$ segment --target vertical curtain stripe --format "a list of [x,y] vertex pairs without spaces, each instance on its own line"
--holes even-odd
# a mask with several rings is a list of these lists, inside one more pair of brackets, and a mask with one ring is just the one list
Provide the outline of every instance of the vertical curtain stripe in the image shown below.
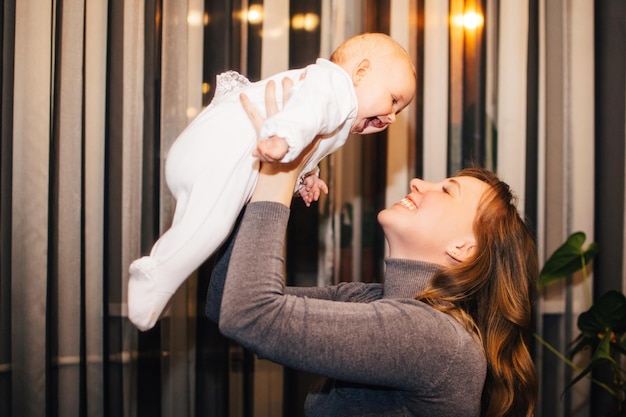
[[[187,51],[188,68],[187,81],[187,110],[186,115],[188,124],[202,109],[203,53],[203,20],[204,0],[188,0]],[[191,279],[188,285],[187,298],[183,305],[185,309],[182,318],[187,317],[188,323],[183,322],[180,327],[185,327],[187,337],[180,356],[185,359],[186,367],[186,380],[184,385],[187,389],[186,395],[188,407],[188,413],[191,417],[199,414],[196,408],[196,394],[204,396],[204,392],[197,388],[196,368],[198,370],[197,352],[200,348],[196,329],[203,328],[197,324],[205,317],[197,317],[196,311],[204,312],[204,308],[199,309],[197,300],[205,300],[206,286],[199,286],[197,279]]]
[[424,148],[422,157],[424,169],[423,175],[426,180],[436,181],[446,177],[448,132],[448,74],[449,54],[447,53],[449,45],[449,4],[448,0],[425,0],[424,9],[424,60],[423,64],[424,72],[423,103],[423,128]]
[[526,94],[527,72],[528,28],[528,0],[521,0],[515,2],[505,1],[500,3],[499,14],[499,33],[497,105],[498,148],[497,161],[497,171],[501,178],[510,185],[519,197],[519,207],[522,211],[524,207],[525,172],[526,126]]
[[142,33],[143,13],[138,4],[116,0],[108,3],[107,82],[105,169],[106,175],[104,191],[105,201],[104,239],[105,309],[104,352],[106,366],[104,370],[105,388],[104,415],[134,416],[136,411],[136,382],[133,376],[137,363],[131,360],[137,344],[137,332],[125,318],[126,288],[130,258],[139,252],[139,226],[136,222],[139,217],[138,213],[139,190],[133,190],[132,186],[139,187],[137,177],[141,175],[141,128],[143,120],[141,111],[142,79],[142,68],[137,70],[137,62],[143,58],[142,49],[137,43],[144,40],[137,33]]
[[14,90],[13,175],[12,212],[13,219],[12,242],[12,319],[13,391],[12,398],[14,415],[25,417],[42,416],[46,414],[46,387],[47,331],[46,326],[48,258],[48,186],[50,143],[51,55],[52,11],[50,2],[39,0],[16,3],[15,66]]
[[9,416],[12,406],[11,379],[12,360],[11,312],[12,301],[11,286],[11,247],[12,239],[11,235],[12,227],[11,223],[12,183],[11,175],[12,167],[13,95],[15,16],[15,3],[6,1],[0,8],[0,17],[2,24],[0,35],[0,41],[2,45],[0,75],[0,211],[0,396],[3,400],[0,404],[0,415]]
[[[289,0],[263,0],[264,9],[273,11],[264,15],[263,24],[263,33],[272,35],[266,36],[262,36],[261,78],[266,78],[277,73],[288,69],[289,65],[289,28],[290,24],[289,11]],[[277,51],[283,51],[286,53],[277,53]],[[323,57],[328,58],[328,56]]]
[[54,143],[56,161],[51,161],[57,172],[51,174],[57,199],[49,204],[55,204],[56,219],[50,220],[57,223],[51,228],[56,231],[50,252],[57,270],[51,272],[56,277],[58,293],[52,295],[56,301],[50,303],[58,308],[55,323],[51,323],[51,331],[59,335],[54,339],[59,345],[51,348],[58,356],[53,359],[58,367],[57,381],[51,385],[58,390],[58,413],[64,416],[79,416],[81,379],[80,374],[81,341],[82,271],[82,172],[83,80],[84,0],[66,0],[57,4],[56,51],[55,62],[60,70],[56,71],[54,121],[55,126]]
[[[411,103],[404,111],[398,114],[394,123],[388,127],[387,154],[387,172],[386,203],[389,207],[393,202],[398,201],[406,195],[409,177],[413,174],[412,169],[415,165],[413,158],[414,152],[411,152],[411,130],[415,127],[413,122],[415,118],[414,113],[415,104]],[[411,2],[406,1],[392,0],[390,4],[390,36],[410,52],[414,61],[414,55],[409,46],[410,42],[409,37],[410,21],[406,18],[409,14]]]
[[[123,1],[123,80],[122,113],[121,182],[121,270],[115,281],[120,295],[119,303],[124,307],[127,299],[128,268],[131,262],[138,257],[140,248],[141,218],[141,166],[142,154],[143,120],[144,30],[144,2],[140,0]],[[127,309],[121,308],[121,343],[122,387],[124,409],[127,416],[134,416],[136,412],[136,361],[130,360],[137,347],[137,331],[131,323],[125,319]]]
[[87,417],[103,417],[104,388],[103,369],[103,310],[103,265],[104,183],[104,156],[106,81],[107,3],[97,0],[86,0],[85,70],[84,175],[84,240],[85,330],[86,368],[87,410]]
[[[593,169],[593,142],[590,138],[594,130],[593,99],[593,62],[589,57],[593,52],[593,6],[585,2],[561,1],[545,1],[545,223],[544,256],[548,256],[571,233],[577,230],[584,230],[589,238],[593,238],[593,178],[589,174]],[[541,306],[543,312],[542,333],[547,340],[561,351],[566,351],[569,343],[577,333],[575,318],[579,312],[586,309],[584,284],[579,280],[570,280],[548,288]],[[570,391],[560,394],[576,372],[560,363],[552,364],[543,360],[543,393],[542,412],[546,415],[569,415],[575,410],[584,410],[588,405],[589,386],[584,383],[578,384],[576,394]],[[547,400],[558,396],[562,399],[556,403]],[[559,328],[560,334],[553,335],[554,327]]]
[[[167,58],[162,61],[161,157],[160,162],[161,171],[160,214],[161,233],[165,232],[170,226],[175,203],[164,179],[164,170],[167,153],[171,145],[187,125],[186,109],[188,108],[187,86],[188,72],[188,34],[187,23],[188,7],[187,3],[174,0],[163,0],[163,33],[162,56]],[[186,323],[187,315],[187,305],[189,285],[186,281],[178,290],[171,301],[170,316],[161,321],[161,347],[167,354],[163,356],[161,364],[163,373],[161,402],[164,416],[189,415],[189,401],[180,401],[181,398],[188,398],[190,392],[187,356],[189,347],[188,342],[189,335]]]
[[[448,107],[447,112],[449,120],[448,137],[448,149],[447,176],[461,169],[462,159],[463,100],[464,94],[464,82],[463,78],[464,66],[464,54],[463,50],[464,38],[464,27],[460,24],[449,24],[449,65],[448,70],[449,76]],[[464,15],[464,0],[450,0],[449,13],[449,22],[451,23],[453,18],[457,18]]]
[[[570,120],[569,137],[571,144],[572,165],[569,174],[571,196],[572,202],[570,206],[571,210],[570,230],[585,230],[589,241],[593,241],[594,185],[594,177],[588,173],[594,172],[594,143],[592,139],[594,135],[594,112],[589,110],[594,104],[594,61],[588,58],[594,54],[594,35],[593,28],[594,22],[592,18],[594,10],[593,3],[585,0],[571,0],[568,30],[569,56],[568,68],[571,68],[571,83],[569,87],[571,116]],[[584,299],[583,293],[580,299]]]
[[[567,237],[567,200],[568,196],[567,177],[567,167],[569,159],[567,144],[567,107],[565,103],[569,73],[566,64],[565,22],[564,6],[565,0],[545,1],[545,4],[545,154],[545,257],[553,252]],[[567,314],[570,290],[564,281],[546,288],[542,302],[542,324],[541,333],[545,340],[560,351],[565,351],[572,336],[571,320]],[[541,414],[547,416],[559,416],[568,415],[571,402],[571,395],[568,391],[561,397],[566,385],[566,378],[572,373],[564,364],[557,361],[546,360],[542,364],[542,395]],[[560,401],[549,401],[559,396]]]
[[497,120],[498,66],[498,41],[499,37],[498,28],[498,20],[499,0],[486,0],[484,15],[484,24],[485,44],[484,48],[485,60],[485,115],[484,131],[485,141],[485,156],[484,154],[485,167],[492,170],[496,169]]

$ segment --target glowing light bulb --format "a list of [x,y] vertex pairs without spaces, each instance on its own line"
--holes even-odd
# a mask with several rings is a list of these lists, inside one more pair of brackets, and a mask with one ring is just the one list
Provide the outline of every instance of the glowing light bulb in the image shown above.
[[254,4],[249,7],[247,14],[247,19],[250,24],[256,24],[260,23],[263,19],[263,9],[262,5]]
[[483,15],[474,11],[468,11],[461,15],[452,16],[451,20],[452,24],[456,26],[465,28],[467,30],[473,30],[483,25],[484,20]]

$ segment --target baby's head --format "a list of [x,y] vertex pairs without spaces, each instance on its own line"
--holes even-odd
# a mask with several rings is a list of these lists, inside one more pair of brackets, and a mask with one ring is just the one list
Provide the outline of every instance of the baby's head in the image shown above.
[[416,84],[416,72],[409,55],[397,42],[387,35],[380,33],[364,33],[350,38],[345,41],[332,53],[330,60],[343,68],[352,78],[358,101],[358,110],[357,117],[351,128],[351,133],[366,134],[379,132],[395,121],[395,115],[411,102],[415,94]]

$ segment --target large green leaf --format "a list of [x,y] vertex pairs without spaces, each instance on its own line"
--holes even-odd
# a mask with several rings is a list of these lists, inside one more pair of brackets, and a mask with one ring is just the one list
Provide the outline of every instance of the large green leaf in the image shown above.
[[586,237],[584,232],[575,232],[569,236],[567,240],[550,256],[544,265],[540,273],[539,280],[539,285],[544,286],[571,275],[576,272],[582,269],[583,265],[582,260],[584,255],[585,264],[588,264],[598,252],[598,247],[596,243],[589,244],[587,248],[583,250],[583,245],[585,241]]
[[[610,334],[606,333],[602,338],[600,343],[594,353],[588,366],[577,375],[565,388],[566,391],[588,374],[599,364],[608,362],[612,365],[616,365],[615,361],[610,354],[610,341],[611,339]],[[594,382],[602,387],[613,396],[617,398],[618,394],[614,389],[614,388],[606,384],[594,380]]]
[[578,327],[586,337],[593,337],[608,330],[616,333],[620,333],[626,330],[626,298],[622,292],[612,290],[605,293],[599,298],[589,310],[580,314],[578,318]]

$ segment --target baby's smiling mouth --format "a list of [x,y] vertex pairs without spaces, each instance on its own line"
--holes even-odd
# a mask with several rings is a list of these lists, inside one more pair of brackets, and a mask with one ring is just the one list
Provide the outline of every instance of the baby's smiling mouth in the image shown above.
[[370,117],[366,119],[366,126],[373,126],[376,128],[383,128],[387,126],[388,125],[378,118],[379,117],[373,116],[375,117]]
[[384,122],[374,115],[373,117],[364,118],[352,127],[351,133],[362,133],[366,131],[369,127],[373,127],[373,128],[381,131],[387,128],[388,124]]

